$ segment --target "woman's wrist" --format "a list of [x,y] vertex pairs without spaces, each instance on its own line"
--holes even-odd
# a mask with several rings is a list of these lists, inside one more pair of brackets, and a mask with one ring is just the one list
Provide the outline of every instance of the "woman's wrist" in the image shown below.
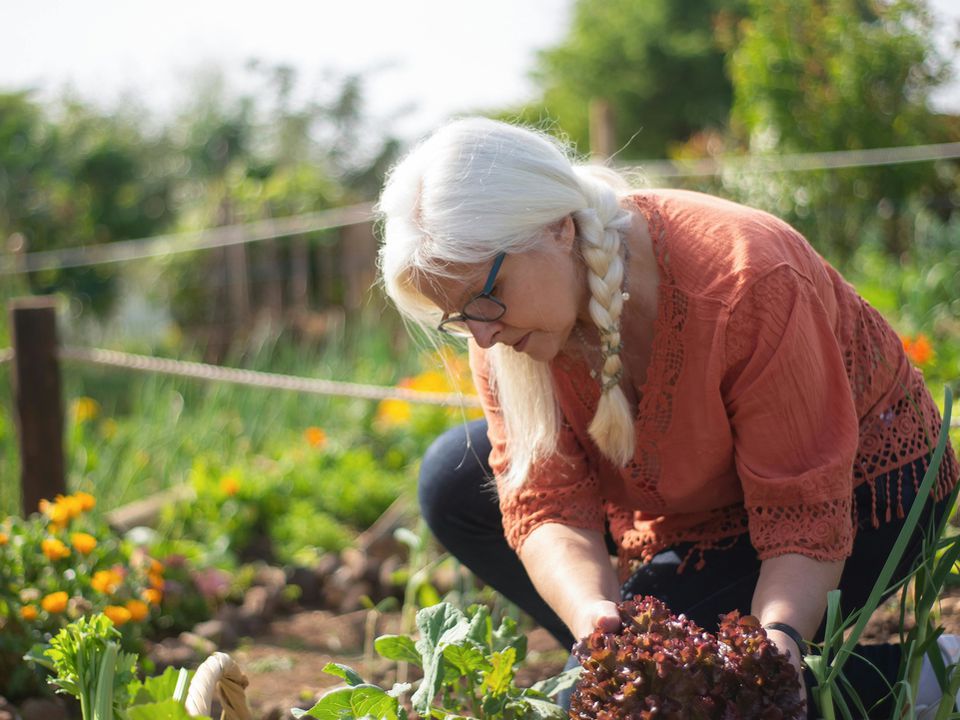
[[798,653],[796,657],[799,662],[807,654],[808,644],[800,632],[791,625],[787,623],[777,621],[773,621],[762,624],[764,629],[767,633],[773,632],[778,633],[788,638],[797,649]]

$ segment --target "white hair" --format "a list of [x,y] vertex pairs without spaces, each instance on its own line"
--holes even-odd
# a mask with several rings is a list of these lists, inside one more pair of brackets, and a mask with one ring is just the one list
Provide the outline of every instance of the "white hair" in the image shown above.
[[[417,146],[391,170],[377,207],[384,221],[384,239],[379,252],[379,268],[384,288],[403,316],[431,332],[441,318],[441,311],[421,293],[421,283],[431,279],[455,277],[452,269],[488,264],[498,253],[519,254],[539,246],[549,226],[571,214],[574,220],[591,292],[589,312],[600,333],[604,361],[600,376],[603,392],[588,432],[603,454],[621,466],[633,456],[635,439],[630,408],[618,382],[622,372],[619,354],[624,266],[620,251],[623,235],[630,223],[629,213],[620,207],[618,190],[627,190],[625,181],[610,169],[574,164],[567,148],[553,138],[539,132],[483,118],[468,118],[447,124]],[[509,467],[506,478],[509,487],[522,485],[532,465],[556,451],[561,417],[548,365],[500,344],[488,350],[492,388],[497,394],[505,426]]]

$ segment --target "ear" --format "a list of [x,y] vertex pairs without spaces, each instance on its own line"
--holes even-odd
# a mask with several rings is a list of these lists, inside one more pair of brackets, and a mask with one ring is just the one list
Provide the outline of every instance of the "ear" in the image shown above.
[[560,248],[566,251],[571,251],[574,247],[576,239],[576,227],[572,214],[568,214],[562,219],[555,222],[552,227],[554,237]]

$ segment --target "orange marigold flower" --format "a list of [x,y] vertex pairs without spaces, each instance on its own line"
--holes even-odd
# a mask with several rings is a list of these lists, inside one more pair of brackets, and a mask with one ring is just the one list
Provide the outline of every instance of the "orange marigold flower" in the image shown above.
[[141,596],[148,605],[160,605],[162,598],[162,593],[160,590],[153,588],[148,588],[141,591]]
[[9,536],[5,533],[4,532],[0,532],[0,546],[4,546],[8,544],[9,540]]
[[73,497],[78,501],[83,511],[90,511],[96,504],[96,500],[94,496],[89,493],[80,491],[75,493]]
[[325,445],[327,441],[327,434],[322,428],[316,427],[308,427],[305,431],[304,435],[306,440],[310,446],[319,449]]
[[43,553],[49,560],[54,561],[68,557],[70,555],[70,551],[64,543],[58,539],[54,538],[44,538],[41,543],[41,548]]
[[104,608],[103,613],[112,621],[115,626],[122,626],[131,620],[131,613],[126,607],[111,605]]
[[125,606],[130,615],[130,619],[135,622],[139,622],[145,619],[149,614],[149,609],[147,604],[141,600],[132,599],[127,602]]
[[151,587],[161,591],[164,587],[165,582],[162,576],[151,571],[148,575],[148,581]]
[[91,583],[92,587],[99,592],[106,594],[113,594],[122,581],[122,576],[114,570],[102,570],[94,573]]
[[19,613],[21,618],[26,621],[32,621],[36,619],[38,615],[38,610],[35,605],[26,605],[21,607]]
[[56,503],[64,508],[69,519],[73,519],[79,516],[83,513],[84,509],[82,501],[74,495],[58,495],[56,499]]
[[240,485],[238,480],[233,475],[228,475],[221,478],[219,485],[221,492],[228,496],[235,496],[239,490]]
[[150,558],[150,564],[149,573],[157,575],[162,575],[165,569],[163,564],[159,561],[153,558]]
[[68,602],[68,594],[64,591],[59,591],[47,595],[41,599],[41,605],[44,610],[49,613],[54,614],[63,612],[67,608]]
[[97,545],[97,539],[93,536],[86,533],[78,532],[71,534],[70,538],[72,546],[81,554],[86,555],[93,551],[93,550]]
[[919,365],[923,365],[929,363],[935,355],[932,344],[927,336],[921,333],[912,339],[904,338],[904,348],[908,356],[913,363]]

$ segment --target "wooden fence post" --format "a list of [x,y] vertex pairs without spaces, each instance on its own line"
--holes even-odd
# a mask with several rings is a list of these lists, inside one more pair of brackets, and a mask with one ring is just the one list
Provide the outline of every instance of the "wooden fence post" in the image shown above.
[[589,102],[589,137],[591,157],[598,161],[608,159],[616,150],[616,130],[613,109],[611,103],[605,99],[595,98]]
[[21,505],[24,517],[35,511],[42,498],[53,499],[57,494],[66,493],[63,441],[64,416],[59,365],[57,354],[56,307],[54,299],[46,296],[14,299],[10,305],[10,324],[12,329],[14,356],[11,376],[21,461]]

